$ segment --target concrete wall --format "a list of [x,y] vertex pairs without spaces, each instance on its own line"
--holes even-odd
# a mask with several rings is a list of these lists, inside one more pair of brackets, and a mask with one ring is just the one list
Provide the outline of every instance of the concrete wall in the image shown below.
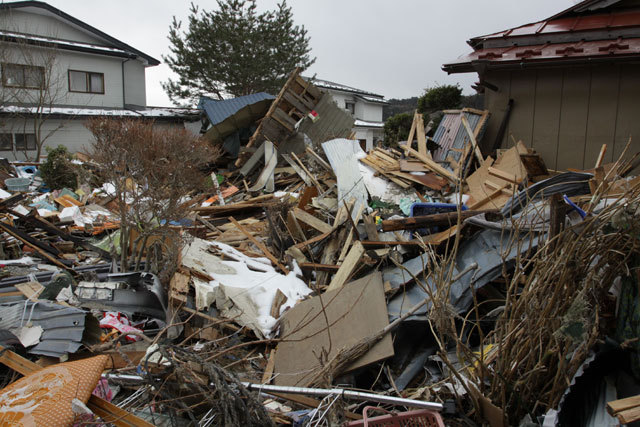
[[512,112],[502,143],[503,148],[511,146],[513,142],[511,135],[516,141],[521,140],[541,154],[548,168],[559,170],[570,168],[589,169],[593,167],[603,143],[608,145],[604,163],[617,160],[628,141],[633,136],[630,154],[640,151],[640,64],[626,64],[583,67],[551,68],[510,71],[491,71],[486,74],[485,80],[499,88],[497,92],[486,89],[485,106],[492,114],[482,144],[486,149],[494,143],[509,99],[515,100]]
[[129,60],[124,62],[124,73],[125,95],[125,105],[130,106],[146,106],[146,91],[145,68],[141,62],[136,60]]
[[339,91],[329,90],[329,92],[339,108],[345,109],[345,102],[352,102],[355,104],[354,109],[354,118],[367,121],[382,122],[383,110],[383,104],[370,103],[358,98],[353,94]]
[[367,102],[357,98],[357,102],[355,108],[355,117],[358,119],[367,121],[382,122],[383,110],[383,104],[371,103]]

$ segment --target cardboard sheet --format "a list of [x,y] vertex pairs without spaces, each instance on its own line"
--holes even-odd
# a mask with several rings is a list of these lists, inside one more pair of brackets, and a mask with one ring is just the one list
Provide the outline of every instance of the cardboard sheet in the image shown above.
[[[363,278],[346,284],[341,288],[301,302],[283,315],[281,328],[283,341],[278,344],[275,363],[275,385],[307,386],[320,364],[318,358],[327,351],[329,361],[342,348],[353,345],[362,339],[378,332],[388,325],[388,318],[381,273],[377,272]],[[394,356],[391,335],[387,336],[379,342],[366,354],[352,364],[348,369],[352,370]],[[326,316],[321,312],[324,305]]]

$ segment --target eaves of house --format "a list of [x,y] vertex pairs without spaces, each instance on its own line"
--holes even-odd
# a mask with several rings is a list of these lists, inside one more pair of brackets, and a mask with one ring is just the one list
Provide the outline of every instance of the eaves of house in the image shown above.
[[53,46],[67,50],[74,50],[82,52],[97,53],[104,55],[120,56],[139,59],[147,66],[152,66],[159,65],[160,61],[107,34],[88,24],[46,3],[39,1],[17,1],[19,2],[0,3],[0,11],[5,11],[18,10],[53,17],[60,20],[77,29],[104,41],[106,45],[89,45],[73,41],[65,40],[49,39],[28,34],[8,33],[4,32],[0,37],[6,41],[14,41],[23,40],[32,44],[39,44],[47,46]]
[[474,51],[444,65],[443,70],[449,73],[477,72],[481,74],[490,69],[518,69],[541,66],[594,64],[599,62],[640,61],[640,3],[632,0],[587,0],[545,20],[513,28],[492,34],[473,38],[467,42]]

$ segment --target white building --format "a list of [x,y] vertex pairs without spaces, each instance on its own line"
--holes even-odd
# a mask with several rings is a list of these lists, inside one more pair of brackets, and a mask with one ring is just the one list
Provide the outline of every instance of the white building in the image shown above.
[[314,85],[330,93],[338,106],[350,112],[355,117],[354,130],[356,139],[360,141],[362,148],[367,151],[372,149],[375,145],[377,141],[382,141],[384,133],[383,130],[384,125],[383,118],[383,107],[388,103],[384,100],[384,96],[329,81],[317,79],[312,80]]
[[157,60],[46,3],[37,1],[20,1],[0,4],[0,60],[1,64],[0,99],[0,156],[12,159],[35,158],[37,151],[37,141],[44,141],[43,145],[51,147],[65,145],[72,151],[84,151],[91,142],[91,134],[83,125],[90,116],[146,117],[155,119],[159,124],[199,120],[199,113],[195,110],[164,108],[146,108],[145,68],[160,64]]

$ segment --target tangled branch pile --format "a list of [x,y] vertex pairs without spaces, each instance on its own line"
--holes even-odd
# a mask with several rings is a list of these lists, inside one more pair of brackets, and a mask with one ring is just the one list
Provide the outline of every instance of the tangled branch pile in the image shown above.
[[[505,282],[502,312],[489,332],[480,313],[482,304],[476,299],[471,312],[480,320],[476,323],[465,319],[472,327],[476,340],[469,340],[468,327],[457,333],[448,304],[448,288],[453,280],[443,280],[451,275],[448,262],[436,264],[431,274],[440,279],[438,292],[433,294],[432,324],[440,335],[441,355],[446,360],[446,341],[453,339],[458,353],[458,359],[474,367],[454,374],[469,379],[482,394],[503,410],[511,425],[516,424],[527,414],[538,415],[551,408],[556,408],[568,385],[597,342],[605,338],[605,317],[610,316],[607,295],[616,278],[635,274],[630,265],[640,249],[640,218],[637,214],[640,207],[640,189],[637,185],[617,197],[607,199],[596,193],[589,205],[594,212],[580,222],[539,244],[537,251],[520,250],[512,271],[503,266]],[[504,232],[511,233],[508,244],[517,245],[533,240],[521,238],[536,231],[515,220]],[[541,221],[545,212],[539,212]]]

